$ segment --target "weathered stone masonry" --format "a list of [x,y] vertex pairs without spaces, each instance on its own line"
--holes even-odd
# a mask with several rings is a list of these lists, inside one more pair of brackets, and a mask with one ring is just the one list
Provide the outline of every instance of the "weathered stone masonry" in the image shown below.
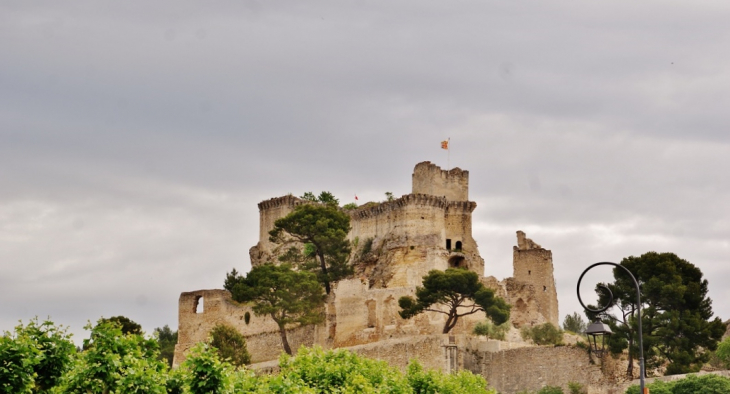
[[[397,301],[403,295],[413,295],[423,276],[433,269],[444,270],[450,267],[462,267],[483,275],[485,266],[472,235],[472,214],[478,204],[468,200],[468,172],[457,168],[446,171],[427,161],[415,165],[412,177],[412,193],[388,202],[366,204],[350,212],[352,229],[348,235],[354,246],[351,261],[355,268],[355,277],[335,284],[326,304],[326,321],[319,325],[289,330],[289,339],[294,350],[301,345],[319,345],[325,348],[367,347],[369,354],[387,354],[377,344],[390,341],[409,343],[441,333],[445,318],[443,314],[425,313],[409,320],[400,319]],[[209,331],[218,323],[230,324],[245,336],[254,362],[275,360],[282,350],[277,326],[270,318],[255,316],[250,307],[233,302],[229,293],[223,290],[200,290],[181,294],[179,308],[179,337],[173,364],[178,365],[184,358],[185,351],[197,342],[206,340]],[[493,277],[481,278],[484,283],[513,305],[511,320],[515,327],[538,324],[548,321],[558,325],[558,306],[553,275],[552,254],[518,232],[513,262],[514,277],[500,281]],[[283,217],[305,201],[289,195],[266,200],[258,204],[260,215],[260,234],[258,243],[250,249],[252,266],[278,260],[277,256],[296,243],[292,241],[283,246],[269,242],[268,234],[277,219]],[[461,319],[452,332],[456,336],[468,334],[476,323],[483,320],[484,316],[472,315]],[[430,354],[444,354],[440,343]],[[365,243],[371,243],[370,253],[361,253]],[[443,359],[426,363],[441,366]],[[196,311],[196,304],[203,302],[202,311]]]

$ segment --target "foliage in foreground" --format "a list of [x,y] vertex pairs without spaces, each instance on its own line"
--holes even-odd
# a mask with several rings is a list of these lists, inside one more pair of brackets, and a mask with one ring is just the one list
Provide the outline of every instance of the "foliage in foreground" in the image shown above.
[[492,390],[488,390],[486,381],[480,376],[465,372],[449,374],[425,369],[416,362],[411,362],[405,374],[384,362],[362,357],[345,350],[324,351],[320,348],[301,348],[295,358],[284,354],[280,359],[281,374],[259,376],[244,367],[237,369],[219,355],[219,350],[207,343],[199,343],[187,352],[187,358],[178,369],[170,370],[164,361],[160,360],[156,338],[146,338],[143,334],[124,333],[120,324],[107,320],[100,320],[98,324],[85,326],[91,331],[90,338],[84,341],[85,350],[78,353],[65,330],[47,322],[40,324],[34,321],[0,337],[0,394],[64,393],[93,394],[223,394],[241,393],[266,394],[282,393],[364,393],[413,394],[497,394]]
[[26,325],[21,324],[16,326],[13,333],[7,332],[0,338],[0,393],[46,393],[57,384],[63,375],[70,367],[76,349],[67,332],[67,328],[57,326],[51,321],[39,323],[37,318],[32,320]]
[[[652,394],[694,394],[698,393],[709,394],[725,394],[730,393],[730,379],[722,376],[708,374],[703,376],[690,375],[683,379],[671,382],[657,381],[646,386]],[[640,394],[640,388],[638,385],[634,385],[628,388],[625,394]]]

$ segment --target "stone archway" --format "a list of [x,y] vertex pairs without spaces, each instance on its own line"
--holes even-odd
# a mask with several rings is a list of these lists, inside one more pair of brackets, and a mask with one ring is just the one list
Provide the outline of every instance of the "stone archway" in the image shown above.
[[467,262],[465,257],[461,255],[454,255],[449,258],[448,263],[449,268],[468,268],[467,266]]

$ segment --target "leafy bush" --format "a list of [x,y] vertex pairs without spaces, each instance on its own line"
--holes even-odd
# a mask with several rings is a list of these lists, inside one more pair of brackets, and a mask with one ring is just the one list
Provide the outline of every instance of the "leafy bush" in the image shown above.
[[690,375],[683,379],[674,382],[674,386],[672,389],[672,394],[693,394],[697,393],[710,394],[725,394],[730,393],[730,379],[721,376],[708,374],[702,376]]
[[[730,393],[730,379],[722,376],[708,374],[703,376],[689,375],[683,379],[671,382],[657,381],[647,385],[652,394],[694,394],[698,393],[709,394],[725,394]],[[628,388],[625,394],[640,394],[640,389],[638,385],[634,385]]]
[[479,323],[474,327],[473,332],[475,335],[486,336],[489,338],[500,340],[505,340],[506,334],[510,328],[510,323],[506,322],[500,325],[496,325],[489,321],[485,321]]
[[371,252],[372,250],[373,239],[374,238],[371,237],[364,239],[362,248],[359,255],[363,256]]
[[583,394],[587,393],[587,391],[585,387],[580,383],[576,382],[569,382],[568,385],[569,391],[570,389],[570,394]]
[[399,372],[385,362],[364,358],[345,350],[325,351],[318,347],[312,348],[300,348],[296,357],[288,357],[284,355],[280,358],[281,375],[286,377],[290,382],[300,382],[304,387],[312,388],[316,392],[374,392],[409,393],[408,384]]
[[345,210],[353,210],[358,208],[358,205],[355,203],[347,203],[349,204],[345,204],[342,208]]
[[548,322],[543,324],[531,327],[523,327],[521,330],[521,335],[523,339],[532,341],[538,345],[562,345],[563,332],[552,324]]
[[158,359],[157,341],[153,339],[146,339],[140,334],[123,334],[121,325],[101,319],[93,329],[89,323],[85,328],[91,330],[90,338],[83,341],[85,350],[76,359],[72,369],[64,375],[60,385],[61,392],[99,394],[112,392],[162,394],[166,393],[165,385],[166,381],[166,364]]
[[725,368],[730,369],[730,337],[727,337],[719,344],[715,352],[715,356],[724,364]]
[[34,346],[33,341],[21,332],[16,329],[16,334],[14,335],[6,331],[0,339],[0,360],[2,360],[0,366],[0,393],[5,394],[30,394],[34,385],[34,381],[36,374],[33,367],[39,363],[41,358],[40,351]]
[[247,349],[245,338],[234,328],[228,325],[218,324],[210,331],[210,344],[216,349],[221,359],[226,360],[236,367],[249,364],[251,361],[251,357]]
[[221,361],[215,349],[204,343],[199,343],[190,350],[187,358],[182,366],[188,372],[185,377],[185,381],[189,389],[191,394],[220,394],[228,392],[231,381],[230,379],[232,370],[230,364]]

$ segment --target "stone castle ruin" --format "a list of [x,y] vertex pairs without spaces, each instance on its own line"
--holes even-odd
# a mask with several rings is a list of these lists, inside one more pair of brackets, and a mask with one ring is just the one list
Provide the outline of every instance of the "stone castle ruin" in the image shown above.
[[[391,201],[365,204],[348,212],[351,218],[351,230],[348,237],[353,247],[350,262],[355,270],[354,277],[336,282],[326,302],[326,320],[322,324],[289,329],[288,336],[292,347],[319,345],[325,348],[348,348],[366,355],[405,365],[410,357],[417,357],[426,366],[450,370],[455,366],[469,368],[488,377],[492,374],[484,366],[495,361],[492,353],[526,345],[508,342],[477,344],[470,335],[472,328],[486,317],[476,314],[461,318],[450,334],[450,341],[441,334],[445,315],[428,312],[404,321],[398,314],[398,298],[407,295],[413,296],[423,277],[431,270],[444,270],[450,267],[465,268],[478,274],[482,282],[512,305],[510,321],[517,328],[549,322],[559,327],[558,302],[553,272],[552,253],[531,240],[521,231],[517,231],[517,244],[513,249],[514,276],[500,281],[492,276],[484,277],[485,263],[472,236],[472,213],[478,204],[468,199],[469,172],[456,168],[447,171],[429,162],[421,162],[415,166],[412,176],[412,192]],[[269,317],[255,315],[249,306],[235,303],[226,290],[199,290],[180,294],[178,343],[175,350],[174,364],[179,365],[188,349],[198,342],[206,340],[209,332],[216,324],[223,323],[235,327],[245,336],[253,364],[276,360],[283,350],[277,326]],[[266,200],[258,204],[260,215],[258,243],[249,250],[252,266],[274,261],[293,245],[294,241],[276,244],[269,241],[269,233],[277,219],[284,217],[305,201],[291,195]],[[522,349],[513,349],[517,361],[527,353]],[[500,390],[511,392],[508,380]]]

